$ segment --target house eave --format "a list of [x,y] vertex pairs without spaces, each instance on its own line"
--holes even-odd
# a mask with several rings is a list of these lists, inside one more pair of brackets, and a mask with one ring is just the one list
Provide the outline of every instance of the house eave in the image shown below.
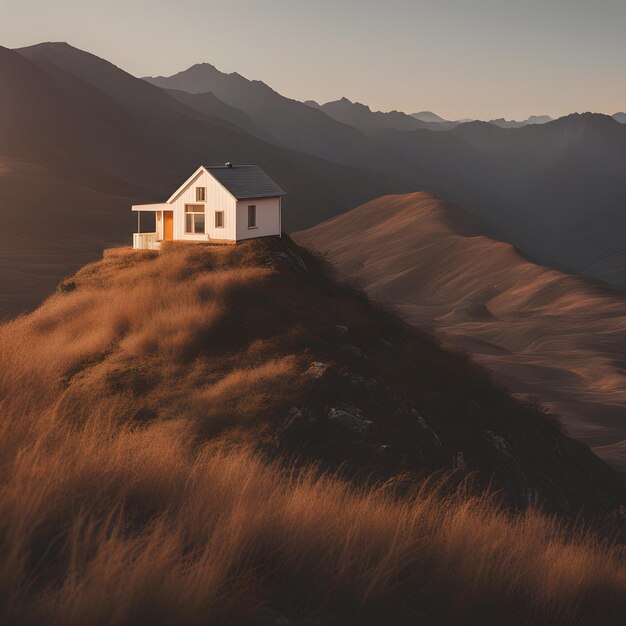
[[282,193],[284,194],[261,195],[262,196],[257,195],[245,196],[233,196],[238,200],[269,199],[280,198],[286,194]]
[[207,171],[204,166],[201,165],[177,190],[170,196],[166,202],[170,204],[176,200],[181,193],[185,191],[188,186],[192,183],[194,179],[204,171]]
[[169,203],[158,203],[154,204],[150,204],[132,205],[130,210],[137,212],[151,212],[171,209]]

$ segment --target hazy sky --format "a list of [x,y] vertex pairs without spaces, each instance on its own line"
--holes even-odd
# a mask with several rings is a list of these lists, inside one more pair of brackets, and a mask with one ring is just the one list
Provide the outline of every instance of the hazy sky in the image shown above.
[[263,80],[286,96],[323,102],[343,96],[369,104],[373,109],[414,111],[431,110],[451,119],[466,117],[488,119],[493,117],[524,118],[531,114],[561,115],[574,111],[591,110],[610,114],[626,109],[626,0],[359,0],[256,0],[97,0],[0,0],[0,44],[11,48],[46,41],[65,41],[105,58],[137,76],[173,73],[204,60],[227,72],[236,71],[250,78]]

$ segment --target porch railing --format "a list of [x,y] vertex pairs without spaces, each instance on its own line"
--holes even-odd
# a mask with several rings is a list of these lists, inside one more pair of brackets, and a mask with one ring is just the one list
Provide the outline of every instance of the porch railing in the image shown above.
[[133,249],[144,249],[155,250],[160,248],[161,242],[157,238],[157,232],[150,232],[146,233],[133,233]]

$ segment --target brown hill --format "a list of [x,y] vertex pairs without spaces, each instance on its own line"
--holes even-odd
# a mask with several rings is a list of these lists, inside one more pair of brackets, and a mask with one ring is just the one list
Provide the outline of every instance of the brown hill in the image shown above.
[[626,469],[625,441],[626,437],[626,300],[622,294],[586,280],[546,268],[526,260],[510,245],[475,235],[475,226],[462,210],[431,195],[418,193],[408,195],[383,197],[295,236],[298,242],[321,252],[337,267],[340,277],[358,282],[374,299],[392,305],[412,324],[433,329],[450,346],[468,351],[476,360],[494,371],[498,379],[516,392],[533,395],[563,417],[569,434],[588,442],[600,456],[620,469]]
[[[0,581],[0,623],[21,626],[45,624],[265,624],[350,625],[467,624],[468,614],[479,624],[621,624],[626,577],[620,549],[537,512],[538,505],[564,516],[605,516],[624,503],[624,488],[613,471],[581,444],[566,438],[552,419],[497,388],[481,368],[440,348],[430,336],[377,309],[356,292],[332,282],[317,261],[285,239],[269,238],[232,246],[173,244],[157,254],[117,248],[71,277],[36,312],[0,326]],[[425,473],[455,471],[439,488],[423,480]],[[505,510],[479,492],[490,482]]]

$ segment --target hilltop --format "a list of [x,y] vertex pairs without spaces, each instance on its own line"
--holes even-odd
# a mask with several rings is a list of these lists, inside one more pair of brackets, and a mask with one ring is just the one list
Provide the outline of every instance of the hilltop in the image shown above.
[[580,617],[579,602],[606,623],[618,623],[625,584],[623,564],[611,545],[545,517],[540,510],[612,524],[624,499],[623,483],[587,447],[564,436],[555,420],[494,385],[483,369],[441,348],[433,338],[372,305],[362,295],[330,278],[323,264],[285,238],[268,238],[234,246],[168,245],[159,253],[114,249],[65,280],[37,311],[0,327],[0,461],[4,486],[0,495],[3,553],[1,619],[12,624],[76,623],[404,624],[433,619],[438,623],[461,623],[468,610],[484,623],[527,624],[531,610],[538,623],[568,623]]

